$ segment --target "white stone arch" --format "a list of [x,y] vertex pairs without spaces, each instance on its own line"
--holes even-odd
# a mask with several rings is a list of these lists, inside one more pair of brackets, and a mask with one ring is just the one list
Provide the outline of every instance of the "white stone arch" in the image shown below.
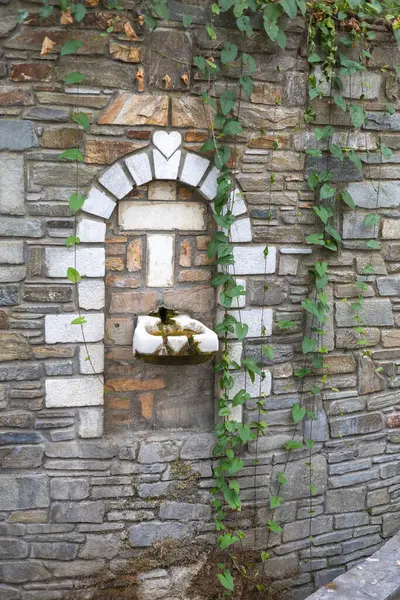
[[[105,246],[106,224],[117,205],[132,189],[156,180],[176,180],[197,190],[207,202],[212,202],[217,194],[217,182],[219,171],[208,158],[183,148],[181,132],[156,131],[152,137],[151,144],[143,149],[121,158],[103,171],[90,188],[82,208],[77,217],[77,233],[80,243],[76,248],[76,268],[83,278],[78,287],[78,298],[79,308],[86,321],[83,328],[71,325],[71,321],[79,314],[65,313],[45,316],[45,343],[79,343],[79,374],[68,379],[46,378],[46,407],[79,407],[79,435],[89,438],[100,437],[103,431],[103,389],[102,374],[104,369],[105,305]],[[235,274],[245,286],[245,281],[240,278],[246,275],[261,275],[275,272],[276,249],[271,247],[265,264],[264,255],[265,244],[251,244],[253,239],[251,223],[242,191],[237,187],[232,193],[232,211],[236,219],[231,229],[231,240],[234,246]],[[46,252],[46,263],[49,276],[64,278],[68,267],[73,265],[73,249],[47,247]],[[86,350],[83,342],[90,344],[91,362],[86,361]],[[249,335],[259,336],[259,331],[252,332],[252,323],[250,318]],[[252,321],[259,327],[256,315]],[[272,311],[270,327],[272,332]],[[242,307],[242,302],[236,308]]]

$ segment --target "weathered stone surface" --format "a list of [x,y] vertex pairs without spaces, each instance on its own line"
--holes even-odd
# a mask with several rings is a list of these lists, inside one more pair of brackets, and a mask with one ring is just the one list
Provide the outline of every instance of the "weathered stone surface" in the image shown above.
[[211,517],[211,507],[204,504],[193,504],[182,502],[163,501],[160,507],[160,518],[168,520],[170,519],[182,522],[199,521],[208,521]]
[[255,105],[242,101],[240,113],[241,117],[241,122],[244,127],[252,128],[260,130],[263,129],[270,129],[277,130],[284,129],[287,127],[296,127],[299,121],[299,113],[300,109],[296,108],[288,108],[281,106],[276,107]]
[[376,225],[365,225],[365,219],[364,215],[363,215],[351,212],[343,214],[343,239],[367,239],[376,238],[378,234],[379,227]]
[[109,50],[111,55],[114,60],[119,60],[123,62],[134,63],[139,63],[141,60],[141,49],[136,46],[127,45],[113,42],[109,46]]
[[29,88],[18,87],[14,86],[3,86],[0,90],[0,106],[26,106],[33,105],[34,103],[32,92]]
[[19,151],[31,148],[38,145],[32,122],[28,121],[4,120],[0,122],[0,150],[4,150]]
[[32,543],[31,548],[31,557],[34,558],[67,561],[72,560],[76,557],[78,549],[78,544],[63,542],[45,542],[41,541]]
[[27,360],[32,359],[32,350],[27,339],[19,333],[6,332],[8,333],[0,333],[0,361]]
[[35,106],[26,113],[25,118],[40,121],[46,121],[65,122],[69,120],[70,112],[70,108],[55,108],[49,107]]
[[[44,39],[49,33],[47,29],[43,28],[35,28],[23,26],[19,32],[5,42],[5,47],[17,50],[33,50],[40,51]],[[79,54],[103,54],[106,44],[106,39],[100,36],[95,32],[75,30],[74,35],[74,39],[83,43],[77,52]],[[69,32],[65,29],[58,29],[52,28],[50,37],[56,45],[53,50],[54,53],[58,53],[63,45],[69,38]]]
[[1,216],[0,223],[0,236],[5,236],[33,238],[38,238],[44,236],[44,224],[42,221],[29,219],[21,219],[9,217]]
[[172,127],[183,127],[208,128],[211,114],[211,109],[205,105],[201,98],[199,98],[192,96],[178,96],[172,98]]
[[0,497],[0,510],[22,510],[34,508],[49,507],[48,479],[46,475],[0,475],[2,490]]
[[[12,306],[18,304],[18,292],[19,290],[18,285],[0,285],[0,306]],[[12,271],[9,272],[12,273]]]
[[87,479],[69,478],[64,478],[58,477],[51,480],[50,487],[50,495],[52,499],[61,500],[81,500],[87,498],[89,494],[89,482]]
[[198,434],[188,437],[184,442],[181,452],[180,457],[185,460],[186,459],[192,460],[209,458],[212,457],[212,451],[216,441],[215,435],[203,433],[204,434]]
[[247,296],[250,304],[261,305],[277,305],[282,303],[287,298],[289,291],[289,287],[286,281],[268,279],[268,289],[264,289],[265,283],[264,279],[256,279],[250,278],[248,284],[248,289]]
[[365,510],[366,494],[366,487],[361,488],[332,490],[328,490],[326,496],[326,513],[340,513],[345,507],[348,512]]
[[35,581],[42,581],[50,578],[50,573],[43,565],[40,561],[31,560],[27,560],[22,562],[18,561],[14,562],[5,562],[0,565],[0,581],[7,583],[21,583]]
[[[289,483],[282,487],[280,493],[284,498],[288,500],[307,497],[309,493],[310,477],[309,469],[305,466],[303,461],[296,461],[294,462],[289,462],[285,471],[285,475]],[[323,494],[326,489],[327,483],[327,467],[326,458],[321,455],[312,457],[313,482],[316,486],[319,494]],[[281,471],[281,465],[274,467],[271,479],[272,489],[276,491],[277,487],[277,472]]]
[[400,131],[400,116],[397,114],[391,115],[386,112],[374,112],[366,111],[367,120],[367,124],[365,125],[365,129],[374,130]]
[[353,329],[350,328],[346,329],[336,329],[336,348],[355,349],[357,348],[357,342],[362,338],[366,343],[363,342],[363,346],[373,346],[379,343],[380,337],[380,333],[379,329],[373,328],[365,328],[362,336]]
[[52,504],[50,514],[50,521],[56,523],[102,523],[104,518],[105,508],[104,503],[100,501],[86,501],[78,503],[68,502],[60,502]]
[[182,540],[190,535],[191,529],[188,525],[175,521],[171,522],[155,522],[141,523],[133,526],[129,528],[129,541],[132,547],[144,547],[151,546],[153,542],[171,539],[177,539]]
[[351,513],[336,515],[334,517],[335,527],[339,529],[346,528],[361,526],[369,524],[369,515],[365,512],[349,512]]
[[75,127],[70,127],[50,128],[46,127],[43,132],[41,139],[41,145],[47,148],[62,149],[73,147],[78,147],[81,145],[83,137],[83,131]]
[[18,589],[3,585],[0,584],[0,598],[3,600],[20,600],[21,597],[19,592]]
[[79,557],[86,559],[105,558],[110,559],[116,556],[119,551],[121,543],[121,535],[118,533],[103,533],[102,535],[88,534],[86,537],[86,541],[79,551]]
[[199,286],[181,290],[167,290],[164,294],[164,301],[169,308],[179,310],[186,311],[201,315],[208,314],[212,311],[215,303],[215,291],[208,286]]
[[363,415],[356,415],[349,417],[343,417],[330,420],[331,433],[332,437],[339,437],[347,435],[353,435],[369,433],[380,431],[383,426],[383,422],[381,414],[376,412],[377,413],[370,413]]
[[[390,300],[386,299],[376,299],[372,300],[366,299],[360,312],[361,319],[365,326],[392,326],[394,323],[393,319],[392,306]],[[349,303],[337,302],[335,304],[336,316],[336,322],[339,327],[349,327],[354,326],[354,313]]]
[[359,357],[359,394],[362,395],[384,390],[386,386],[386,382],[383,376],[376,372],[376,367],[372,360],[367,356]]
[[378,183],[377,181],[364,181],[359,183],[352,183],[348,186],[348,190],[354,201],[356,206],[369,209],[386,208],[394,208],[400,205],[400,182],[394,181],[383,181]]
[[[29,550],[28,544],[20,540],[9,538],[5,538],[3,537],[0,541],[0,560],[15,559],[22,559],[27,558]],[[1,595],[1,589],[0,592]]]
[[85,160],[87,163],[98,164],[112,164],[119,158],[144,147],[143,143],[139,143],[115,140],[112,143],[108,140],[90,138],[86,140],[85,152]]
[[2,153],[0,163],[0,180],[4,183],[0,188],[0,213],[8,215],[23,215],[25,211],[24,202],[24,160],[22,156],[8,153]]
[[[44,445],[7,446],[3,446],[0,450],[0,466],[4,469],[30,469],[40,467],[41,465],[44,453]],[[14,441],[18,444],[18,439]],[[14,440],[10,440],[11,443]],[[25,440],[21,440],[22,443]]]
[[[185,74],[189,81],[191,77],[191,67],[193,59],[192,37],[188,32],[177,29],[167,29],[158,28],[154,33],[151,40],[149,38],[147,44],[145,60],[148,72],[148,79],[150,88],[165,89],[166,87],[165,75],[170,74],[169,89],[174,90],[187,90],[188,86],[181,77]],[[178,62],[173,59],[178,57]]]
[[149,125],[166,126],[168,117],[168,96],[144,94],[139,95],[126,92],[119,94],[106,110],[98,121],[99,124],[132,125]]
[[9,76],[11,80],[18,82],[41,81],[50,81],[53,68],[51,64],[47,64],[44,62],[38,63],[15,63],[11,65]]
[[172,442],[166,441],[164,442],[159,442],[141,443],[139,453],[138,462],[142,463],[169,462],[175,460],[179,454],[179,448]]
[[56,285],[43,287],[42,285],[25,285],[23,295],[23,299],[28,302],[50,302],[54,303],[65,302],[70,302],[73,297],[73,288],[69,286]]
[[384,277],[380,278],[377,278],[377,284],[380,296],[393,296],[400,295],[400,277]]
[[298,557],[295,553],[281,557],[273,557],[267,560],[265,564],[265,570],[264,572],[265,576],[271,579],[287,579],[291,577],[295,577],[298,573],[299,567],[298,561]]

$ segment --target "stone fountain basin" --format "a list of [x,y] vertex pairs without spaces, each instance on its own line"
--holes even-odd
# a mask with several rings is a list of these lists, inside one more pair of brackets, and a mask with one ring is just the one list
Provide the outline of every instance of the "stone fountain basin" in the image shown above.
[[163,323],[160,317],[150,316],[139,316],[133,339],[133,352],[136,358],[140,359],[153,364],[175,365],[192,364],[200,364],[211,360],[219,346],[217,334],[200,322],[187,315],[179,314],[170,319],[167,323]]

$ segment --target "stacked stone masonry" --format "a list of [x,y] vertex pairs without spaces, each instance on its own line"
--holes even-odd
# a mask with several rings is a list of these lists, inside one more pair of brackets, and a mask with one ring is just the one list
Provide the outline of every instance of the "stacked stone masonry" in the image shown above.
[[[216,536],[210,502],[216,397],[212,365],[165,367],[146,365],[132,356],[132,339],[136,317],[164,306],[186,312],[212,326],[221,310],[210,282],[216,267],[207,256],[207,246],[215,226],[212,215],[218,172],[200,148],[209,135],[210,116],[200,99],[208,84],[192,66],[193,55],[216,51],[204,32],[205,12],[201,6],[192,6],[193,24],[187,31],[181,28],[182,4],[171,3],[171,23],[162,23],[149,40],[137,22],[135,2],[125,0],[126,13],[114,13],[99,3],[73,32],[83,43],[75,63],[58,53],[69,33],[59,23],[59,12],[40,23],[37,1],[0,1],[0,600],[52,600],[89,597],[94,578],[119,579],[132,568],[139,599],[192,600],[191,586],[215,546]],[[367,74],[344,82],[344,95],[357,101],[363,88],[369,123],[359,132],[351,128],[348,115],[334,109],[335,143],[358,150],[363,166],[363,177],[350,162],[328,165],[338,183],[348,183],[357,211],[341,210],[342,251],[329,257],[331,311],[326,333],[329,385],[314,407],[312,466],[317,493],[313,498],[312,545],[310,550],[309,475],[304,451],[293,451],[286,473],[289,483],[282,493],[286,500],[275,516],[284,532],[274,535],[267,573],[278,590],[284,585],[300,600],[377,550],[400,528],[400,174],[400,116],[385,113],[388,100],[400,108],[400,95],[393,67],[400,62],[388,31],[378,23]],[[231,310],[250,326],[245,343],[232,342],[232,357],[262,358],[267,373],[262,385],[269,427],[266,437],[246,449],[240,479],[244,508],[237,520],[247,534],[248,548],[264,549],[267,540],[268,500],[287,455],[282,447],[293,434],[291,408],[299,399],[296,369],[303,362],[300,350],[305,318],[300,304],[311,291],[308,271],[316,256],[304,238],[315,230],[312,196],[305,180],[309,168],[325,169],[326,159],[305,159],[304,149],[317,144],[302,118],[307,100],[307,63],[304,56],[304,24],[299,20],[289,26],[287,50],[278,51],[260,36],[248,42],[257,64],[253,94],[241,103],[240,115],[245,128],[234,148],[238,179],[233,197],[235,274],[248,293]],[[372,261],[376,273],[367,276],[363,315],[367,347],[357,345],[351,302],[359,294],[353,279]],[[75,257],[64,241],[75,229],[67,198],[78,186],[87,199],[77,218],[76,267],[84,277],[77,288],[65,276]],[[77,182],[75,165],[57,158],[61,151],[80,146],[85,156]],[[253,420],[261,382],[248,387],[251,397],[239,419]],[[276,353],[273,362],[262,354],[259,337],[261,318]],[[218,94],[228,85],[236,90],[241,72],[237,64],[215,85]],[[76,68],[88,77],[79,88],[62,84],[66,75]],[[330,112],[326,98],[316,101],[318,124],[329,124]],[[70,118],[79,109],[91,119],[86,137]],[[184,557],[165,560],[163,545],[189,548]],[[229,22],[220,21],[218,36],[240,43]],[[127,39],[121,24],[129,17],[139,35],[134,44]],[[382,165],[375,151],[383,141],[394,152]],[[39,55],[45,35],[57,43],[52,54]],[[379,213],[380,226],[364,227],[365,215]],[[136,75],[140,67],[145,72],[145,92],[138,93]],[[382,241],[382,251],[366,249],[365,241],[373,237]],[[16,24],[20,8],[31,11],[24,25]],[[310,423],[298,424],[295,439],[310,431]],[[81,313],[87,320],[83,330],[70,322]],[[320,378],[317,372],[305,381],[306,392]],[[244,372],[236,372],[234,390],[243,386]],[[113,34],[100,35],[118,15]],[[283,319],[295,322],[283,332],[277,324]],[[171,90],[165,90],[164,74],[171,73]],[[266,263],[262,253],[267,243],[270,251]],[[277,180],[267,192],[272,171]],[[264,291],[264,272],[270,286]]]

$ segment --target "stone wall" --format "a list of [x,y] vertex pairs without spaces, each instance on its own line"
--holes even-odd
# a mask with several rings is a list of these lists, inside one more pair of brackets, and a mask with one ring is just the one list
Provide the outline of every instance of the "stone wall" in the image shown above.
[[[76,588],[79,599],[90,595],[91,586],[132,586],[141,600],[209,598],[193,586],[197,576],[205,580],[207,557],[214,547],[215,535],[210,505],[214,400],[211,367],[160,368],[143,365],[132,357],[132,336],[136,316],[163,305],[191,312],[209,324],[218,312],[209,280],[213,267],[205,257],[216,174],[209,162],[201,171],[199,149],[208,135],[209,117],[199,96],[208,86],[191,65],[195,53],[219,55],[204,33],[204,8],[193,5],[194,26],[184,32],[178,23],[183,5],[170,3],[173,20],[150,36],[141,34],[132,2],[124,1],[139,38],[132,44],[123,33],[124,14],[92,9],[72,35],[84,42],[76,61],[58,54],[67,34],[55,16],[39,24],[37,2],[0,1],[0,394],[0,600],[52,600],[66,597]],[[329,164],[338,182],[348,182],[358,210],[342,210],[338,219],[344,241],[340,255],[329,256],[332,309],[326,338],[329,385],[316,409],[312,465],[317,494],[313,499],[313,547],[309,547],[309,474],[302,451],[292,452],[286,474],[290,482],[284,493],[287,500],[276,516],[283,525],[283,533],[274,535],[267,570],[277,588],[288,586],[299,599],[369,555],[399,528],[400,452],[399,420],[400,278],[400,181],[399,177],[400,117],[385,113],[386,102],[400,103],[394,68],[400,58],[386,29],[378,23],[365,83],[356,74],[345,83],[345,96],[358,99],[363,88],[369,122],[362,131],[351,130],[347,114],[328,108],[327,98],[317,102],[318,123],[336,122],[335,142],[358,150],[364,167],[363,179],[350,162]],[[295,21],[288,31],[288,49],[278,52],[260,35],[243,44],[256,58],[255,88],[250,99],[240,103],[245,130],[236,143],[237,179],[235,242],[236,272],[248,291],[241,313],[251,330],[243,346],[233,343],[234,356],[262,357],[259,338],[262,315],[276,353],[273,362],[264,357],[268,435],[246,450],[240,479],[245,507],[237,520],[248,533],[249,551],[266,547],[269,493],[286,458],[283,445],[293,434],[291,406],[300,400],[294,371],[302,361],[299,345],[305,321],[300,304],[311,290],[307,272],[314,259],[304,237],[316,228],[305,174],[314,161],[324,169],[324,159],[305,159],[304,149],[315,142],[303,123],[307,83],[303,22]],[[87,113],[91,122],[77,184],[88,196],[78,220],[78,268],[85,276],[77,291],[65,276],[74,256],[64,245],[74,226],[67,199],[77,185],[76,167],[57,158],[63,149],[84,144],[82,133],[69,119],[77,108]],[[139,210],[157,202],[196,206],[197,228],[163,230],[163,223],[152,219],[152,230],[123,226],[124,206]],[[148,258],[149,236],[175,236],[168,281],[151,280]],[[363,313],[369,345],[360,350],[353,327],[351,301],[358,293],[353,281],[372,260],[376,274],[368,276]],[[182,141],[169,156],[161,151],[155,133],[178,132]],[[95,373],[89,366],[80,328],[69,324],[80,308],[86,316],[85,334]],[[236,86],[241,69],[232,67],[216,85],[217,91]],[[78,90],[63,84],[64,76],[76,68],[88,76]],[[242,419],[252,419],[260,387],[256,381]],[[374,152],[382,141],[393,150],[393,157],[382,165]],[[382,223],[369,231],[363,219],[376,205]],[[228,21],[221,21],[218,36],[239,42]],[[44,36],[56,41],[55,54],[39,55]],[[366,250],[365,242],[373,236],[383,241],[382,252]],[[264,295],[264,246],[271,247],[267,265],[269,288]],[[21,7],[32,11],[26,23],[17,27],[16,14]],[[143,69],[146,90],[139,94],[136,74]],[[292,329],[280,331],[279,320],[296,321]],[[113,35],[100,35],[117,16]],[[267,192],[272,171],[277,177],[271,192]],[[164,75],[171,74],[171,87],[166,92]],[[245,374],[235,373],[238,387]],[[108,387],[103,395],[103,371]],[[197,168],[184,171],[193,160]],[[86,582],[94,574],[98,584]],[[275,139],[280,147],[271,153]]]

